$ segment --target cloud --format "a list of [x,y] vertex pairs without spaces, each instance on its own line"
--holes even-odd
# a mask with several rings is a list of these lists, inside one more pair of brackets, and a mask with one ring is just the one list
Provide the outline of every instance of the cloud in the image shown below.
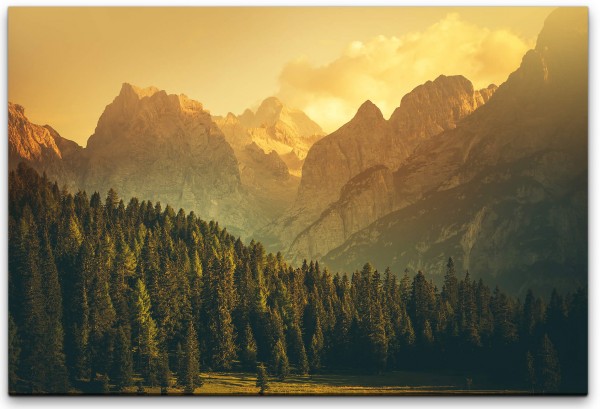
[[289,105],[302,109],[327,131],[331,132],[349,120],[363,101],[369,99],[379,106],[385,116],[389,117],[404,95],[418,85],[442,74],[449,75],[461,74],[471,80],[476,88],[482,88],[492,83],[499,85],[518,67],[524,54],[534,44],[521,38],[507,29],[491,30],[462,20],[458,14],[452,13],[423,31],[410,33],[397,37],[378,36],[367,41],[354,41],[347,46],[340,56],[323,66],[316,66],[303,57],[287,63],[281,72],[279,97]]

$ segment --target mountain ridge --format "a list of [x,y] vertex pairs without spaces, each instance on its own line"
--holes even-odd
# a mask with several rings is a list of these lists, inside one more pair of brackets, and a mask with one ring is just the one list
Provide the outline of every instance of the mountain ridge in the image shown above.
[[[485,105],[463,120],[459,126],[419,145],[412,156],[394,173],[395,211],[358,232],[323,258],[323,262],[333,268],[349,268],[368,254],[393,268],[405,266],[433,271],[443,271],[444,256],[452,255],[460,269],[494,273],[494,278],[518,293],[514,285],[544,287],[559,283],[570,288],[586,280],[587,264],[586,237],[587,225],[587,75],[586,36],[581,32],[588,14],[578,9],[553,12],[540,35],[537,48],[525,54],[520,66]],[[508,249],[503,260],[493,256],[494,248]],[[545,38],[554,39],[558,44],[548,43]]]
[[[349,122],[313,145],[306,158],[296,200],[288,212],[262,231],[266,240],[288,249],[287,254],[296,262],[316,255],[300,252],[291,244],[298,241],[305,230],[318,221],[324,211],[336,202],[343,187],[351,178],[375,165],[383,165],[394,172],[422,141],[435,137],[445,129],[455,127],[458,122],[485,103],[480,91],[476,91],[468,80],[461,76],[439,76],[436,80],[420,85],[404,96],[389,120],[385,119],[377,106],[368,100],[363,103]],[[368,222],[355,224],[353,229],[365,227]],[[494,93],[495,87],[489,86],[486,95]],[[310,248],[309,243],[303,243],[301,248]],[[336,226],[335,231],[348,230]],[[343,235],[348,238],[349,232]]]

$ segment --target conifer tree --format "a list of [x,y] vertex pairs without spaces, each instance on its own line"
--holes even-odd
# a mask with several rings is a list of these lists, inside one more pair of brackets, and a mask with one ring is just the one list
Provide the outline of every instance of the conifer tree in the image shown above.
[[260,362],[257,366],[257,377],[256,386],[261,389],[259,389],[259,395],[264,395],[266,391],[270,388],[269,385],[267,371],[264,364]]
[[560,365],[557,353],[552,342],[545,333],[542,338],[537,357],[538,377],[542,393],[558,393],[561,381],[561,374]]
[[288,355],[293,358],[290,359],[296,367],[298,373],[302,375],[308,374],[309,368],[308,358],[306,353],[306,349],[303,342],[301,330],[298,323],[293,323],[289,331],[289,341],[290,349],[292,352]]
[[133,361],[130,337],[122,326],[120,326],[117,331],[114,348],[114,353],[113,368],[111,374],[111,378],[115,383],[117,390],[122,391],[124,387],[128,386],[132,383],[133,369]]
[[167,350],[162,350],[159,354],[157,365],[158,375],[158,382],[161,389],[161,395],[167,394],[169,385],[170,387],[171,372],[169,366],[169,358]]
[[276,343],[274,347],[274,366],[274,373],[276,374],[279,381],[284,381],[288,377],[290,368],[289,367],[289,362],[284,342],[281,337]]
[[534,358],[530,351],[527,351],[526,356],[526,365],[527,375],[528,381],[531,387],[531,392],[535,394],[536,378],[536,371]]
[[108,359],[111,356],[110,351],[114,335],[113,325],[116,319],[116,314],[112,302],[110,292],[109,277],[106,264],[110,263],[103,260],[106,256],[106,247],[94,250],[90,250],[90,255],[89,263],[85,263],[91,268],[85,273],[89,278],[89,288],[88,292],[90,335],[90,347],[91,375],[94,379],[97,373],[101,373],[106,374],[111,365]]
[[457,305],[458,301],[458,282],[457,278],[453,259],[450,257],[448,260],[446,273],[444,277],[444,283],[442,289],[442,299],[450,305],[453,310],[456,310]]
[[36,225],[31,212],[27,206],[20,222],[17,242],[18,248],[17,252],[18,262],[17,276],[22,280],[23,296],[22,308],[17,316],[22,317],[22,365],[20,365],[20,377],[26,381],[25,390],[32,393],[42,393],[46,391],[46,383],[49,378],[46,350],[48,346],[46,334],[48,324],[44,307],[44,291],[42,285],[42,278],[39,261],[39,242]]
[[311,339],[310,347],[309,360],[310,368],[311,372],[317,372],[321,367],[321,357],[323,349],[324,343],[324,339],[323,334],[321,328],[320,320],[317,318],[315,326],[315,330],[313,335]]
[[151,315],[151,302],[146,287],[142,281],[138,278],[134,294],[134,309],[135,313],[133,329],[134,348],[136,360],[135,361],[138,369],[147,380],[150,381],[151,375],[151,370],[154,366],[155,362],[158,357],[158,339],[157,341],[158,331],[155,322]]
[[388,353],[388,341],[385,326],[385,321],[381,303],[373,304],[371,316],[371,326],[369,334],[373,363],[377,372],[380,373],[386,368]]
[[198,346],[198,340],[196,331],[192,322],[188,323],[185,340],[183,347],[183,352],[184,356],[183,363],[180,367],[179,382],[184,388],[184,392],[187,394],[192,394],[197,387],[202,386],[202,381],[200,377],[200,358]]
[[46,337],[47,347],[46,354],[48,370],[51,375],[47,380],[46,391],[52,393],[65,393],[69,390],[68,373],[65,365],[63,319],[62,321],[63,312],[62,297],[58,274],[53,255],[50,245],[47,230],[44,229],[42,237],[40,260],[40,267],[45,277],[44,291],[47,332]]
[[257,351],[257,345],[251,328],[249,323],[247,323],[245,328],[243,341],[242,348],[240,356],[242,363],[246,368],[250,369],[256,367]]

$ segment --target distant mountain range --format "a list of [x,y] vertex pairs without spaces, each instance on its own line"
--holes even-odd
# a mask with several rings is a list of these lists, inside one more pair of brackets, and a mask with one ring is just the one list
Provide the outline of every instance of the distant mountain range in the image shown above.
[[230,113],[224,118],[211,116],[200,103],[181,95],[170,95],[154,87],[142,88],[124,83],[119,94],[101,115],[94,133],[84,148],[62,137],[52,127],[32,124],[25,115],[23,107],[9,102],[9,163],[12,170],[21,160],[72,190],[81,189],[105,193],[112,187],[123,197],[136,197],[194,211],[204,218],[218,221],[234,233],[247,237],[291,205],[296,193],[303,160],[310,145],[324,135],[322,130],[302,112],[285,107],[275,98],[266,98],[255,114],[248,109],[239,118]]
[[587,11],[579,8],[559,8],[549,16],[533,50],[524,55],[521,66],[503,84],[476,90],[469,80],[459,75],[442,76],[419,86],[404,97],[388,121],[374,104],[367,100],[348,123],[327,136],[305,113],[287,107],[274,97],[265,99],[255,112],[248,110],[238,116],[212,117],[201,104],[182,95],[170,95],[155,88],[141,89],[125,83],[116,99],[107,106],[85,148],[63,138],[53,128],[29,123],[21,106],[9,103],[9,162],[12,169],[22,160],[72,189],[107,191],[111,186],[123,197],[135,196],[195,211],[202,217],[217,220],[235,234],[263,241],[269,250],[282,252],[298,265],[304,259],[316,259],[333,270],[353,271],[369,261],[382,270],[388,265],[395,271],[424,269],[433,276],[442,274],[448,257],[453,256],[459,269],[499,284],[516,293],[527,287],[573,289],[587,280]]

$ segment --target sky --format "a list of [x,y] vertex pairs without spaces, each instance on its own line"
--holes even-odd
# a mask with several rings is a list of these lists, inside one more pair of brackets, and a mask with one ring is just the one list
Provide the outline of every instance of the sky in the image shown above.
[[364,100],[371,99],[388,118],[404,95],[418,85],[441,75],[464,75],[478,88],[501,83],[517,68],[525,52],[535,46],[535,39],[552,7],[373,7],[185,8],[77,8],[11,7],[8,11],[8,100],[25,106],[25,113],[33,123],[52,125],[62,136],[85,145],[105,107],[115,98],[124,81],[141,87],[154,86],[175,94],[182,93],[201,102],[213,115],[240,114],[245,108],[254,108],[266,97],[276,95],[289,106],[303,110],[329,133],[351,119]]

